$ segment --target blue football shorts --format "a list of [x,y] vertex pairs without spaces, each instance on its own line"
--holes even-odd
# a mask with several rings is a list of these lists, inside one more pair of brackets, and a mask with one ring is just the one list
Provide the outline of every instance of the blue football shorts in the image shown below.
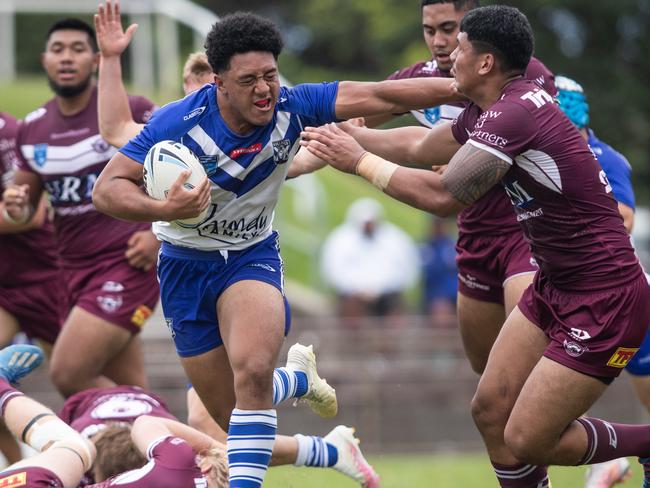
[[231,285],[241,280],[254,280],[267,283],[278,289],[284,298],[285,312],[285,337],[289,331],[291,323],[291,315],[289,305],[284,294],[283,265],[280,255],[278,236],[275,232],[266,239],[246,249],[239,251],[204,251],[176,246],[163,242],[158,265],[158,275],[160,283],[161,301],[164,316],[173,338],[178,355],[182,357],[195,356],[216,348],[223,344],[219,329],[219,324],[216,312],[216,303],[221,294]]
[[630,374],[637,376],[645,376],[650,375],[650,329],[644,339],[639,349],[627,365],[625,369]]

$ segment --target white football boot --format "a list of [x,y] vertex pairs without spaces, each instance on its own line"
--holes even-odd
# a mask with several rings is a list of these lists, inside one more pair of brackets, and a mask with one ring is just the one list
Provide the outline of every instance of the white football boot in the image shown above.
[[610,488],[617,484],[622,483],[631,476],[630,468],[630,464],[626,457],[617,459],[601,463],[594,464],[590,466],[586,474],[586,479],[585,488]]
[[324,418],[330,418],[335,416],[338,410],[338,406],[335,389],[330,386],[326,381],[318,376],[316,364],[316,359],[312,345],[306,346],[296,343],[290,349],[288,353],[286,367],[287,369],[304,372],[307,376],[308,382],[308,389],[307,393],[295,402],[294,405],[300,400],[305,400],[316,414]]
[[367,462],[362,453],[359,446],[360,441],[354,435],[354,429],[340,424],[324,437],[325,441],[335,446],[338,452],[338,459],[336,464],[332,468],[360,483],[363,488],[380,488],[380,478],[371,465]]

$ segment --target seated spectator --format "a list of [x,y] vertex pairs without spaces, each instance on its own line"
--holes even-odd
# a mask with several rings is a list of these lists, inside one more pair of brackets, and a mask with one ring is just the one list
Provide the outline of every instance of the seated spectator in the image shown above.
[[383,209],[377,201],[369,198],[363,198],[354,202],[348,210],[345,222],[331,232],[323,246],[321,264],[321,271],[325,282],[335,290],[338,298],[338,307],[340,316],[351,319],[349,323],[354,324],[356,319],[368,316],[395,316],[403,312],[403,292],[415,283],[418,273],[419,262],[417,249],[413,241],[404,231],[383,219]]

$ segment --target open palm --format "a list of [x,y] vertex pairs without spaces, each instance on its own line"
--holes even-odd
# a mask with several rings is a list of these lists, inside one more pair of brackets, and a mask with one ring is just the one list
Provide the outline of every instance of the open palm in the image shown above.
[[124,31],[121,20],[119,1],[115,1],[113,5],[110,0],[106,0],[106,6],[100,4],[98,8],[98,13],[94,15],[94,21],[97,37],[98,46],[103,56],[120,56],[130,42],[137,27],[137,24],[132,24]]

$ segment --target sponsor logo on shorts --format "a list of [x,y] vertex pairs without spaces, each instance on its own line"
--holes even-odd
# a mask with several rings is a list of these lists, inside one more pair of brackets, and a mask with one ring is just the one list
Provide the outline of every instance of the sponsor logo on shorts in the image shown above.
[[175,332],[173,326],[173,320],[174,319],[165,317],[165,322],[170,332],[172,338],[175,338]]
[[252,267],[256,267],[261,268],[268,271],[276,273],[276,269],[271,266],[267,264],[261,263],[255,263],[248,266]]
[[584,352],[589,351],[587,347],[577,343],[573,341],[569,341],[565,339],[563,344],[565,350],[568,355],[573,357],[577,357],[581,356]]
[[131,318],[131,322],[137,326],[142,327],[152,314],[152,310],[146,305],[142,304],[136,309]]
[[121,283],[113,281],[108,281],[103,284],[102,289],[103,291],[112,292],[120,292],[124,290],[124,286]]
[[621,369],[625,367],[630,361],[639,348],[627,348],[619,347],[612,356],[607,363],[608,366]]
[[571,328],[570,336],[577,340],[583,341],[591,338],[590,334],[586,331],[581,329],[575,328]]
[[478,282],[474,276],[468,274],[465,276],[459,273],[458,276],[461,281],[469,288],[474,289],[479,289],[485,291],[489,291],[491,286]]
[[11,475],[7,477],[0,478],[0,488],[15,488],[23,486],[26,486],[27,482],[27,472],[16,473]]

